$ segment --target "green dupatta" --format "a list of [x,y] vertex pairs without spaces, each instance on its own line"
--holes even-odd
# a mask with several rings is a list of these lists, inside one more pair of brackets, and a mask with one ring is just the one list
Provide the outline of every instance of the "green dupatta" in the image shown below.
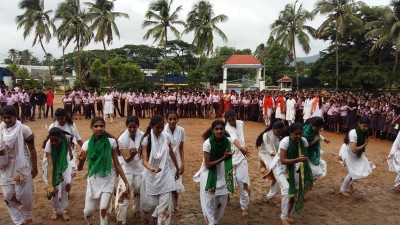
[[[308,158],[311,163],[315,165],[319,165],[320,163],[320,153],[321,155],[320,148],[320,139],[314,146],[308,147],[307,151],[308,153]],[[319,131],[313,131],[312,128],[311,124],[306,124],[303,128],[303,138],[304,136],[307,140],[309,144],[314,141],[315,136],[319,136]]]
[[[313,177],[311,169],[308,161],[298,163],[301,165],[298,171],[295,171],[295,164],[287,164],[287,177],[289,184],[289,198],[293,198],[297,196],[297,200],[295,204],[295,210],[298,214],[302,211],[304,203],[304,197],[305,191],[310,190],[313,185]],[[302,140],[296,142],[291,135],[289,138],[289,146],[287,150],[287,159],[295,159],[300,156],[308,156],[306,148]],[[296,189],[295,174],[296,172],[299,173],[299,185],[298,190]]]
[[51,149],[51,157],[53,165],[52,184],[54,188],[60,184],[63,180],[63,172],[65,172],[68,167],[68,162],[67,158],[68,152],[68,146],[66,138],[63,137],[59,146],[52,146]]
[[[219,143],[215,140],[215,136],[216,135],[212,134],[209,139],[211,145],[210,156],[210,161],[214,161],[219,159],[223,157],[226,151],[228,150],[228,152],[232,152],[231,147],[231,143],[228,138],[224,135],[223,138],[223,143]],[[227,187],[228,191],[232,193],[233,193],[234,189],[233,177],[232,156],[228,159],[224,160],[225,174],[225,179]],[[208,192],[212,192],[213,194],[216,190],[217,176],[217,166],[213,167],[214,168],[209,169],[207,181],[205,189]]]
[[93,134],[89,140],[88,147],[88,173],[85,177],[91,177],[89,176],[97,175],[101,177],[105,177],[111,174],[112,164],[112,149],[107,135],[103,134],[97,141]]
[[[355,129],[357,136],[357,147],[358,147],[365,144],[365,143],[368,138],[368,133],[366,132],[362,132],[360,127],[358,125]],[[365,148],[357,152],[357,156],[360,158],[364,153],[365,152]]]

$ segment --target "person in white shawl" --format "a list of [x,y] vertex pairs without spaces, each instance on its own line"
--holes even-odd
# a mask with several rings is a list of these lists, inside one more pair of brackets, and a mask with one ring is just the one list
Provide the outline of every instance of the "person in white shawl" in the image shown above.
[[[126,130],[122,133],[118,139],[118,146],[121,153],[122,159],[121,165],[129,184],[131,190],[131,194],[133,201],[133,211],[136,219],[138,218],[140,213],[140,191],[142,175],[144,168],[141,159],[138,154],[140,147],[140,143],[144,133],[139,129],[139,120],[137,116],[131,116],[126,119]],[[126,224],[127,211],[128,207],[129,199],[126,198],[126,190],[124,181],[120,178],[119,181],[116,196],[116,218],[118,224]]]
[[261,171],[264,179],[272,180],[269,192],[268,191],[267,198],[269,203],[275,206],[280,204],[280,201],[275,197],[279,188],[279,184],[276,180],[271,170],[270,166],[274,157],[278,154],[279,150],[279,140],[280,134],[285,125],[282,121],[277,120],[269,125],[258,137],[256,141],[256,147],[259,148],[259,155]]
[[367,116],[360,118],[357,128],[351,130],[346,137],[342,146],[339,153],[339,156],[342,161],[344,166],[348,169],[348,175],[344,179],[343,183],[340,189],[340,194],[344,196],[350,197],[354,191],[353,185],[356,180],[366,177],[372,173],[372,169],[376,167],[369,161],[365,155],[365,150],[368,143],[368,128],[370,120]]
[[27,225],[33,224],[32,220],[33,218],[32,212],[33,206],[33,179],[38,175],[36,150],[34,144],[34,136],[30,128],[17,120],[17,112],[14,106],[3,106],[0,113],[3,121],[0,125],[0,183],[2,188],[3,196],[9,214],[14,224],[18,225],[22,224]]
[[[170,135],[163,131],[164,129],[164,117],[157,115],[151,118],[150,123],[145,133],[141,142],[141,152],[142,162],[145,168],[146,168],[143,173],[140,198],[140,207],[145,216],[145,225],[152,224],[156,221],[158,225],[168,225],[170,224],[173,205],[172,202],[172,192],[176,190],[176,186],[174,178],[179,179],[179,168],[172,148]],[[176,173],[172,174],[170,165],[171,159],[176,169]]]
[[[179,209],[178,193],[184,192],[185,190],[182,179],[182,175],[184,172],[185,165],[184,160],[184,143],[186,139],[185,130],[181,126],[177,125],[178,120],[178,116],[176,112],[169,111],[166,116],[167,123],[164,128],[164,132],[168,133],[171,137],[171,141],[172,146],[176,159],[179,168],[180,174],[179,178],[175,181],[176,183],[176,191],[173,192],[173,198],[174,210],[176,213]],[[176,174],[175,167],[172,165],[171,169],[173,174]]]
[[399,133],[396,138],[396,139],[393,144],[391,150],[387,159],[389,170],[389,171],[397,173],[392,190],[398,193],[400,193],[400,133]]
[[233,110],[229,110],[225,112],[224,118],[225,116],[226,125],[225,130],[228,132],[233,143],[232,148],[233,154],[232,158],[232,162],[234,170],[235,179],[237,183],[239,189],[240,195],[240,204],[242,212],[242,216],[248,216],[248,209],[250,201],[250,180],[248,170],[248,163],[246,157],[250,155],[249,150],[245,147],[244,131],[244,125],[243,121],[236,119],[236,114]]

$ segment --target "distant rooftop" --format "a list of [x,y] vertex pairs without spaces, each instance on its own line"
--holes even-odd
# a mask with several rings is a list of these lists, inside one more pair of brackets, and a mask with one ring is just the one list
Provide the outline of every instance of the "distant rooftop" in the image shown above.
[[264,67],[259,60],[252,55],[232,55],[225,63],[222,67],[223,68],[255,68],[255,69]]

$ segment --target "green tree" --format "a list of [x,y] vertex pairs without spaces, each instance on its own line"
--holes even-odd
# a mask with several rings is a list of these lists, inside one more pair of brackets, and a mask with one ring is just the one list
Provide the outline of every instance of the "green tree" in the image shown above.
[[[106,43],[108,46],[112,43],[114,35],[120,38],[120,35],[117,24],[116,25],[115,19],[119,17],[129,18],[128,14],[120,12],[114,12],[114,1],[106,0],[96,0],[95,3],[85,2],[85,4],[89,7],[89,11],[87,15],[88,20],[92,22],[90,27],[92,31],[97,30],[94,36],[94,40],[96,43],[101,42],[103,46],[104,51],[105,59],[108,63],[108,55],[106,47]],[[111,68],[108,64],[108,72],[109,82],[112,87],[113,83],[111,75]]]
[[[22,0],[19,4],[20,9],[24,10],[24,13],[16,17],[17,29],[23,28],[23,34],[24,40],[32,31],[34,34],[33,46],[38,43],[40,44],[43,51],[46,56],[47,54],[43,44],[43,41],[49,42],[52,36],[52,31],[54,31],[55,27],[50,17],[52,10],[45,11],[44,6],[44,0]],[[51,63],[49,59],[47,62],[49,69],[49,73],[51,84],[52,89],[54,89],[54,85],[52,73],[51,68]]]
[[201,0],[197,3],[193,5],[192,10],[188,14],[187,20],[187,24],[186,28],[184,32],[187,33],[194,31],[194,38],[192,44],[194,46],[195,52],[199,55],[199,59],[197,67],[198,69],[200,66],[200,62],[203,55],[209,56],[209,54],[213,52],[214,46],[214,31],[226,42],[227,38],[225,34],[216,24],[221,23],[228,21],[228,16],[222,14],[216,16],[212,4],[208,1]]
[[393,9],[388,6],[386,7],[377,7],[376,9],[380,11],[381,15],[382,15],[380,19],[366,23],[365,28],[370,31],[364,35],[368,39],[375,39],[375,43],[370,50],[370,54],[372,55],[379,51],[386,49],[394,50],[393,52],[395,60],[392,71],[389,78],[389,90],[391,90],[393,82],[392,75],[395,75],[398,65],[398,61],[400,50],[400,21],[393,10]]
[[339,51],[338,41],[339,35],[343,37],[343,36],[347,30],[347,28],[350,24],[361,25],[363,21],[354,15],[354,11],[358,10],[365,3],[361,2],[356,2],[353,0],[317,0],[319,1],[315,4],[315,8],[314,12],[319,13],[323,15],[327,15],[327,19],[323,22],[316,32],[317,37],[323,37],[327,32],[331,32],[333,26],[334,32],[334,39],[336,55],[336,90],[338,90],[339,80]]
[[164,68],[163,75],[164,79],[163,84],[163,88],[165,88],[166,64],[166,46],[168,42],[168,29],[179,39],[180,33],[174,25],[185,25],[185,23],[178,18],[178,13],[182,10],[182,6],[179,6],[172,12],[171,6],[174,0],[158,0],[151,3],[148,10],[145,15],[146,19],[141,26],[144,28],[151,26],[147,31],[143,37],[144,40],[148,40],[151,35],[154,39],[154,42],[159,41],[160,45],[164,46]]
[[72,40],[75,44],[76,57],[78,64],[78,74],[80,87],[82,88],[82,76],[81,55],[81,51],[84,46],[88,45],[92,37],[85,12],[85,11],[81,9],[80,0],[66,0],[63,2],[59,3],[55,13],[54,21],[60,20],[61,24],[58,28],[56,32],[58,40],[59,46],[61,46],[63,51],[63,73],[64,79],[66,74],[65,69],[65,49]]
[[308,33],[313,37],[315,33],[315,29],[305,24],[308,20],[313,20],[315,14],[304,9],[303,8],[301,3],[298,8],[297,6],[298,0],[293,4],[286,4],[285,9],[280,12],[279,17],[271,26],[271,34],[275,35],[275,39],[281,43],[284,46],[288,48],[290,56],[293,57],[295,64],[295,69],[297,80],[297,89],[299,89],[298,75],[299,71],[297,66],[296,49],[296,38],[304,51],[307,55],[311,49],[309,43],[310,39]]

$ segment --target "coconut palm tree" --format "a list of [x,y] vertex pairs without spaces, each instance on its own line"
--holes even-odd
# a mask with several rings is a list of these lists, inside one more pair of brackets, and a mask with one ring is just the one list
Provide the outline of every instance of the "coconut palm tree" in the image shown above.
[[354,12],[357,8],[362,6],[365,3],[361,2],[356,2],[353,0],[319,0],[315,5],[314,13],[319,13],[328,17],[321,25],[316,32],[316,37],[321,37],[329,31],[334,25],[335,31],[335,39],[336,65],[336,90],[338,89],[339,71],[339,62],[338,43],[339,35],[342,36],[345,34],[348,24],[362,25],[362,20],[355,16]]
[[[82,78],[81,55],[81,51],[83,47],[88,45],[93,35],[90,31],[90,28],[88,24],[87,17],[84,10],[81,9],[80,0],[66,0],[60,3],[59,4],[55,13],[54,21],[61,20],[61,25],[57,28],[56,34],[58,39],[58,43],[63,49],[63,59],[66,48],[72,40],[75,44],[75,51],[77,52],[76,59],[78,63],[78,73],[80,86],[82,89]],[[63,61],[63,67],[64,79],[65,77],[65,64],[64,59]]]
[[14,49],[10,49],[8,52],[9,56],[8,57],[12,62],[13,63],[15,64],[17,60],[18,51]]
[[[55,27],[50,17],[52,10],[45,11],[44,6],[44,0],[22,0],[19,4],[19,9],[25,10],[23,14],[16,16],[17,29],[23,28],[23,35],[24,39],[33,32],[34,34],[33,46],[38,43],[40,44],[43,51],[45,55],[48,55],[44,47],[43,42],[44,40],[47,44],[49,42],[52,36],[52,30],[54,33]],[[51,68],[51,61],[47,56],[47,62],[49,70],[49,73],[51,84],[52,89],[54,89],[54,85],[52,73]]]
[[166,64],[166,46],[168,42],[168,29],[178,38],[180,37],[180,33],[174,25],[181,25],[185,26],[184,22],[178,19],[178,13],[182,10],[182,6],[179,6],[172,12],[171,6],[174,0],[158,0],[151,3],[148,10],[145,15],[146,19],[141,26],[144,28],[151,26],[147,31],[143,37],[144,40],[148,40],[151,35],[154,39],[154,42],[159,41],[159,44],[164,47],[164,60],[163,83],[163,88],[165,88]]
[[187,22],[186,20],[187,25],[184,33],[188,33],[194,31],[194,38],[192,44],[194,46],[195,52],[199,55],[199,59],[197,68],[199,68],[202,55],[205,53],[206,56],[213,52],[214,46],[213,44],[214,40],[214,31],[226,42],[227,38],[223,31],[217,26],[218,23],[222,23],[228,21],[228,16],[221,14],[216,16],[213,7],[209,1],[202,0],[197,3],[193,5],[192,10],[188,13]]
[[298,0],[293,4],[286,4],[285,9],[280,12],[279,17],[271,26],[271,34],[275,36],[275,39],[279,42],[289,50],[290,57],[294,57],[293,58],[295,65],[296,74],[297,82],[297,89],[299,89],[299,81],[298,76],[299,72],[297,63],[296,50],[296,39],[306,54],[308,54],[311,49],[309,43],[310,39],[309,34],[313,37],[315,33],[315,29],[312,27],[304,24],[309,20],[313,20],[315,14],[304,9],[303,8],[301,3],[298,8],[297,6]]
[[93,23],[90,27],[92,31],[97,30],[94,35],[94,40],[96,43],[101,42],[103,46],[108,68],[108,74],[110,85],[113,86],[111,75],[111,69],[110,64],[108,61],[108,56],[106,47],[106,43],[108,46],[112,43],[114,34],[118,37],[120,37],[120,35],[115,19],[119,17],[129,18],[128,14],[120,12],[113,12],[114,8],[114,1],[108,0],[96,0],[95,3],[85,2],[85,5],[89,6],[89,11],[87,14],[87,20]]
[[398,60],[400,52],[400,20],[396,15],[393,9],[388,6],[381,8],[382,12],[381,20],[374,21],[366,23],[365,27],[368,31],[365,36],[367,39],[371,39],[375,38],[376,40],[370,51],[371,56],[377,51],[388,45],[390,46],[390,49],[394,49],[395,60],[393,68],[389,78],[389,90],[390,92],[393,81],[392,76],[396,72],[398,65]]

